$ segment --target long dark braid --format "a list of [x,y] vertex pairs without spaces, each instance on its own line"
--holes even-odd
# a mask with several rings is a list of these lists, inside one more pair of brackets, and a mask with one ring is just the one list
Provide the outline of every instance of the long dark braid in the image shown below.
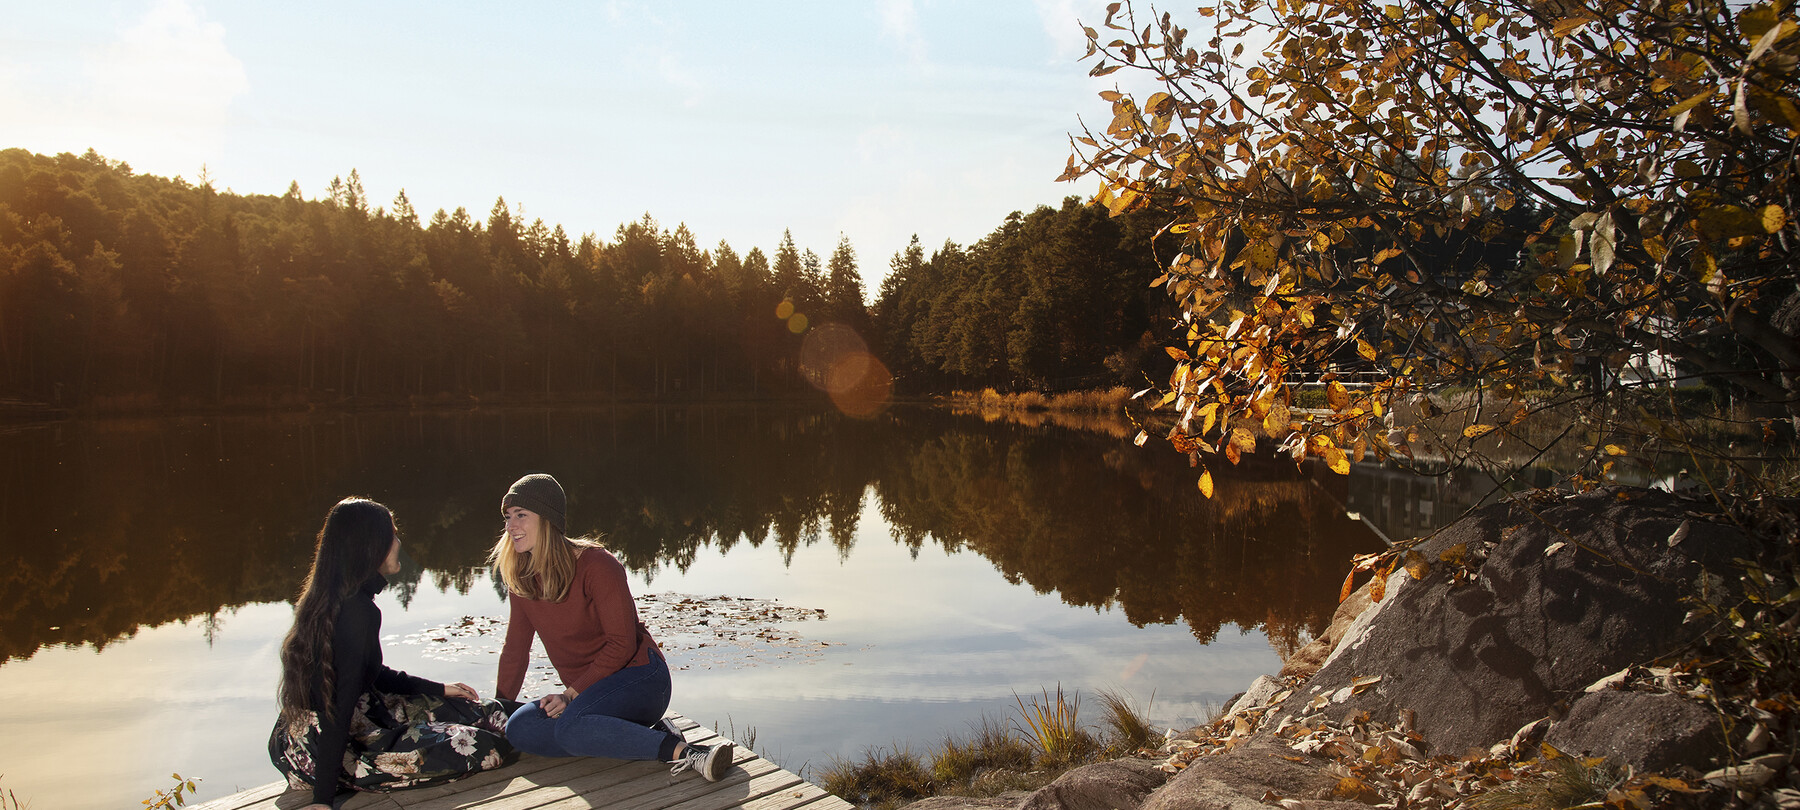
[[346,498],[332,507],[317,535],[314,561],[296,605],[294,622],[281,647],[282,674],[277,696],[283,722],[292,723],[302,719],[307,711],[323,712],[331,703],[335,682],[332,641],[341,606],[377,571],[386,557],[395,536],[392,512],[380,503],[362,498]]

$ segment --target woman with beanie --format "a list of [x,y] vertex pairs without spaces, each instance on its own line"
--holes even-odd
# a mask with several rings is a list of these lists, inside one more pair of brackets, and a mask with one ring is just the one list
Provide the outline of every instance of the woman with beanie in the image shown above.
[[501,500],[505,528],[489,557],[509,591],[510,619],[499,664],[497,692],[502,699],[515,700],[522,685],[534,635],[539,639],[566,689],[525,703],[506,721],[507,738],[521,750],[549,757],[586,756],[674,762],[673,773],[693,769],[715,782],[730,768],[734,745],[728,741],[712,747],[690,744],[663,718],[671,697],[671,678],[663,655],[638,615],[622,563],[591,539],[565,536],[566,497],[562,487],[552,476],[532,473],[516,481]]
[[272,761],[287,777],[290,790],[311,790],[313,803],[306,810],[332,806],[342,793],[359,790],[381,792],[448,781],[502,765],[513,759],[513,748],[503,736],[506,709],[496,700],[483,701],[467,684],[443,684],[387,668],[378,643],[382,616],[373,598],[399,570],[399,541],[391,512],[381,503],[350,497],[332,506],[317,536],[314,561],[295,609],[295,620],[281,647],[282,676],[278,691],[280,716],[268,742]]

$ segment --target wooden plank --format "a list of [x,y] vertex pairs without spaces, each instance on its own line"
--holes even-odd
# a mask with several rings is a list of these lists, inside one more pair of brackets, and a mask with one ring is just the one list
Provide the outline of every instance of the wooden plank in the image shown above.
[[670,774],[668,764],[637,760],[621,770],[624,781],[577,781],[568,785],[555,785],[529,794],[522,803],[501,805],[482,805],[482,810],[512,810],[582,808],[605,806],[619,810],[651,810],[676,803],[716,785],[723,785],[732,779],[742,781],[780,770],[773,764],[737,748],[733,753],[733,770],[718,782],[707,781],[698,774]]
[[[669,774],[669,763],[589,758],[550,758],[526,754],[512,765],[450,783],[383,794],[359,793],[348,799],[343,810],[456,810],[463,807],[484,810],[571,810],[600,807],[619,810],[855,810],[851,805],[739,746],[733,752],[733,768],[718,782],[708,782],[696,773]],[[309,791],[285,791],[285,782],[273,782],[195,806],[196,810],[291,810],[311,803]],[[727,742],[716,731],[679,715],[669,715],[688,742],[711,745]]]
[[274,799],[287,790],[285,781],[278,781],[248,789],[195,806],[193,810],[243,810]]
[[854,810],[854,805],[808,782],[803,782],[790,789],[783,789],[779,791],[739,805],[740,810],[792,810],[803,807],[809,810]]
[[[421,797],[416,801],[403,801],[402,806],[411,810],[447,810],[503,800],[507,797],[532,792],[547,786],[562,784],[594,773],[615,770],[625,765],[626,761],[597,758],[557,758],[533,757],[549,766],[525,773],[515,773],[510,767],[495,772],[507,778],[443,794]],[[463,783],[441,786],[454,789]]]

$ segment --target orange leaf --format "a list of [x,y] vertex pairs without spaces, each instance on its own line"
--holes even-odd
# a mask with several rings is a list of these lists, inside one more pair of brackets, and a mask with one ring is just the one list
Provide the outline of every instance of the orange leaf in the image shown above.
[[1213,480],[1209,470],[1203,470],[1198,481],[1198,488],[1204,497],[1209,499],[1213,497],[1214,489]]

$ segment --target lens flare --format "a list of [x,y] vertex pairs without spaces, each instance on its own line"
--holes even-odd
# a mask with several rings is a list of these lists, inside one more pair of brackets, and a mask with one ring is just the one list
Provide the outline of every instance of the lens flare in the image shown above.
[[866,417],[874,415],[886,404],[892,393],[892,374],[881,361],[870,353],[863,339],[851,328],[842,324],[827,323],[807,333],[800,352],[800,367],[805,380],[829,394],[835,405],[847,415]]

